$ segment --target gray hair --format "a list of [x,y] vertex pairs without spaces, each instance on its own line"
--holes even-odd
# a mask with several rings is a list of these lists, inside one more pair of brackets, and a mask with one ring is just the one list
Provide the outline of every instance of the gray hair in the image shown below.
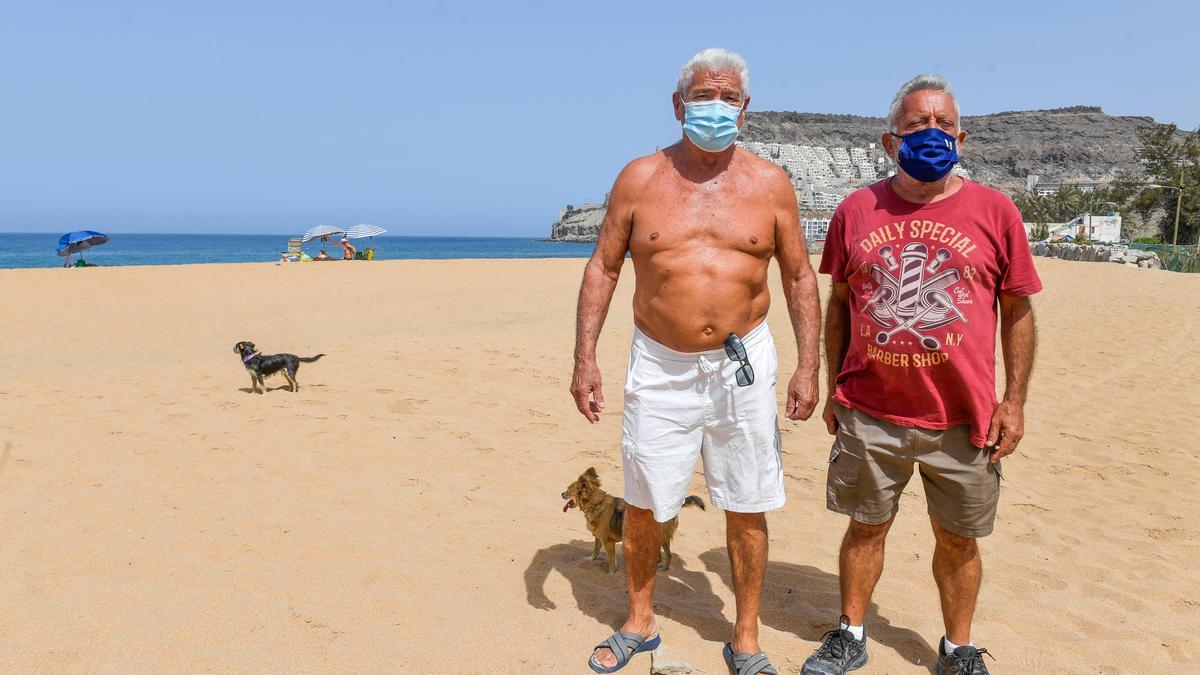
[[738,74],[741,85],[743,98],[749,95],[749,76],[747,64],[739,54],[722,48],[710,48],[702,51],[693,56],[681,69],[677,83],[677,91],[681,97],[685,95],[688,87],[692,85],[696,71],[706,71],[716,72],[733,71]]
[[893,98],[890,107],[887,119],[888,131],[896,131],[904,99],[909,95],[921,91],[939,91],[944,93],[953,100],[956,116],[960,115],[958,102],[949,82],[942,76],[930,73],[925,73],[914,77],[902,85]]

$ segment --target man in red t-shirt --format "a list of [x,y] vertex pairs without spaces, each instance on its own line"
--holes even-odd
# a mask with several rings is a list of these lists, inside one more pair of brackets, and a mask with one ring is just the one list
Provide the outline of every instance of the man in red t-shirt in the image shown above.
[[[867,662],[863,619],[883,566],[885,537],[898,510],[900,494],[919,466],[936,541],[933,562],[946,632],[939,644],[937,673],[986,673],[981,650],[972,645],[970,630],[982,569],[976,539],[992,532],[999,491],[1001,458],[1013,452],[1023,435],[1023,407],[1034,354],[1035,328],[1029,296],[1041,290],[1019,212],[1007,196],[951,172],[967,132],[960,130],[958,106],[948,83],[937,75],[921,75],[906,83],[894,97],[882,145],[900,168],[895,176],[854,192],[838,208],[832,220],[820,268],[834,280],[825,327],[830,393],[822,416],[835,440],[830,456],[827,483],[827,508],[851,517],[839,556],[842,618],[805,665],[803,672],[826,675],[854,670]],[[995,396],[995,339],[998,315],[1006,378],[1003,400]]]

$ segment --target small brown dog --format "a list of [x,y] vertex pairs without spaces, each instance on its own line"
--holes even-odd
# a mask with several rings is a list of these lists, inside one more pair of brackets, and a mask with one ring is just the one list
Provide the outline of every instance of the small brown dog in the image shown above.
[[[595,469],[590,467],[561,494],[567,501],[563,508],[564,513],[576,506],[583,512],[587,526],[595,539],[592,559],[597,561],[602,544],[607,556],[609,574],[616,571],[615,543],[621,541],[626,502],[605,492],[600,486],[600,480]],[[678,516],[662,525],[662,545],[664,569],[669,569],[671,558],[670,543],[678,525]],[[683,506],[694,505],[705,511],[705,505],[701,497],[689,496],[684,501]]]

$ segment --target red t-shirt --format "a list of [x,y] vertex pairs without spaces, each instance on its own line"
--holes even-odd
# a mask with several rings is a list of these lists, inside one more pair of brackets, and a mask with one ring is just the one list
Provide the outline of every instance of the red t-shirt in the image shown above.
[[1029,296],[1041,290],[1019,211],[1007,196],[967,179],[951,197],[928,204],[914,204],[898,197],[886,179],[852,193],[838,207],[831,222],[819,271],[849,285],[850,334],[848,351],[836,381],[834,400],[845,406],[903,426],[938,430],[969,423],[972,444],[983,447],[997,402],[995,391],[995,347],[998,295]]

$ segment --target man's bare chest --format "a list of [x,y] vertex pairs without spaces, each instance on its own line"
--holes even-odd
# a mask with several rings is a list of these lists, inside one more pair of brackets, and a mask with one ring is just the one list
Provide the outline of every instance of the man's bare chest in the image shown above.
[[766,196],[753,191],[739,193],[727,190],[666,190],[638,204],[633,216],[630,249],[650,252],[680,247],[702,247],[739,250],[757,255],[769,255],[773,251],[776,220],[774,211]]

